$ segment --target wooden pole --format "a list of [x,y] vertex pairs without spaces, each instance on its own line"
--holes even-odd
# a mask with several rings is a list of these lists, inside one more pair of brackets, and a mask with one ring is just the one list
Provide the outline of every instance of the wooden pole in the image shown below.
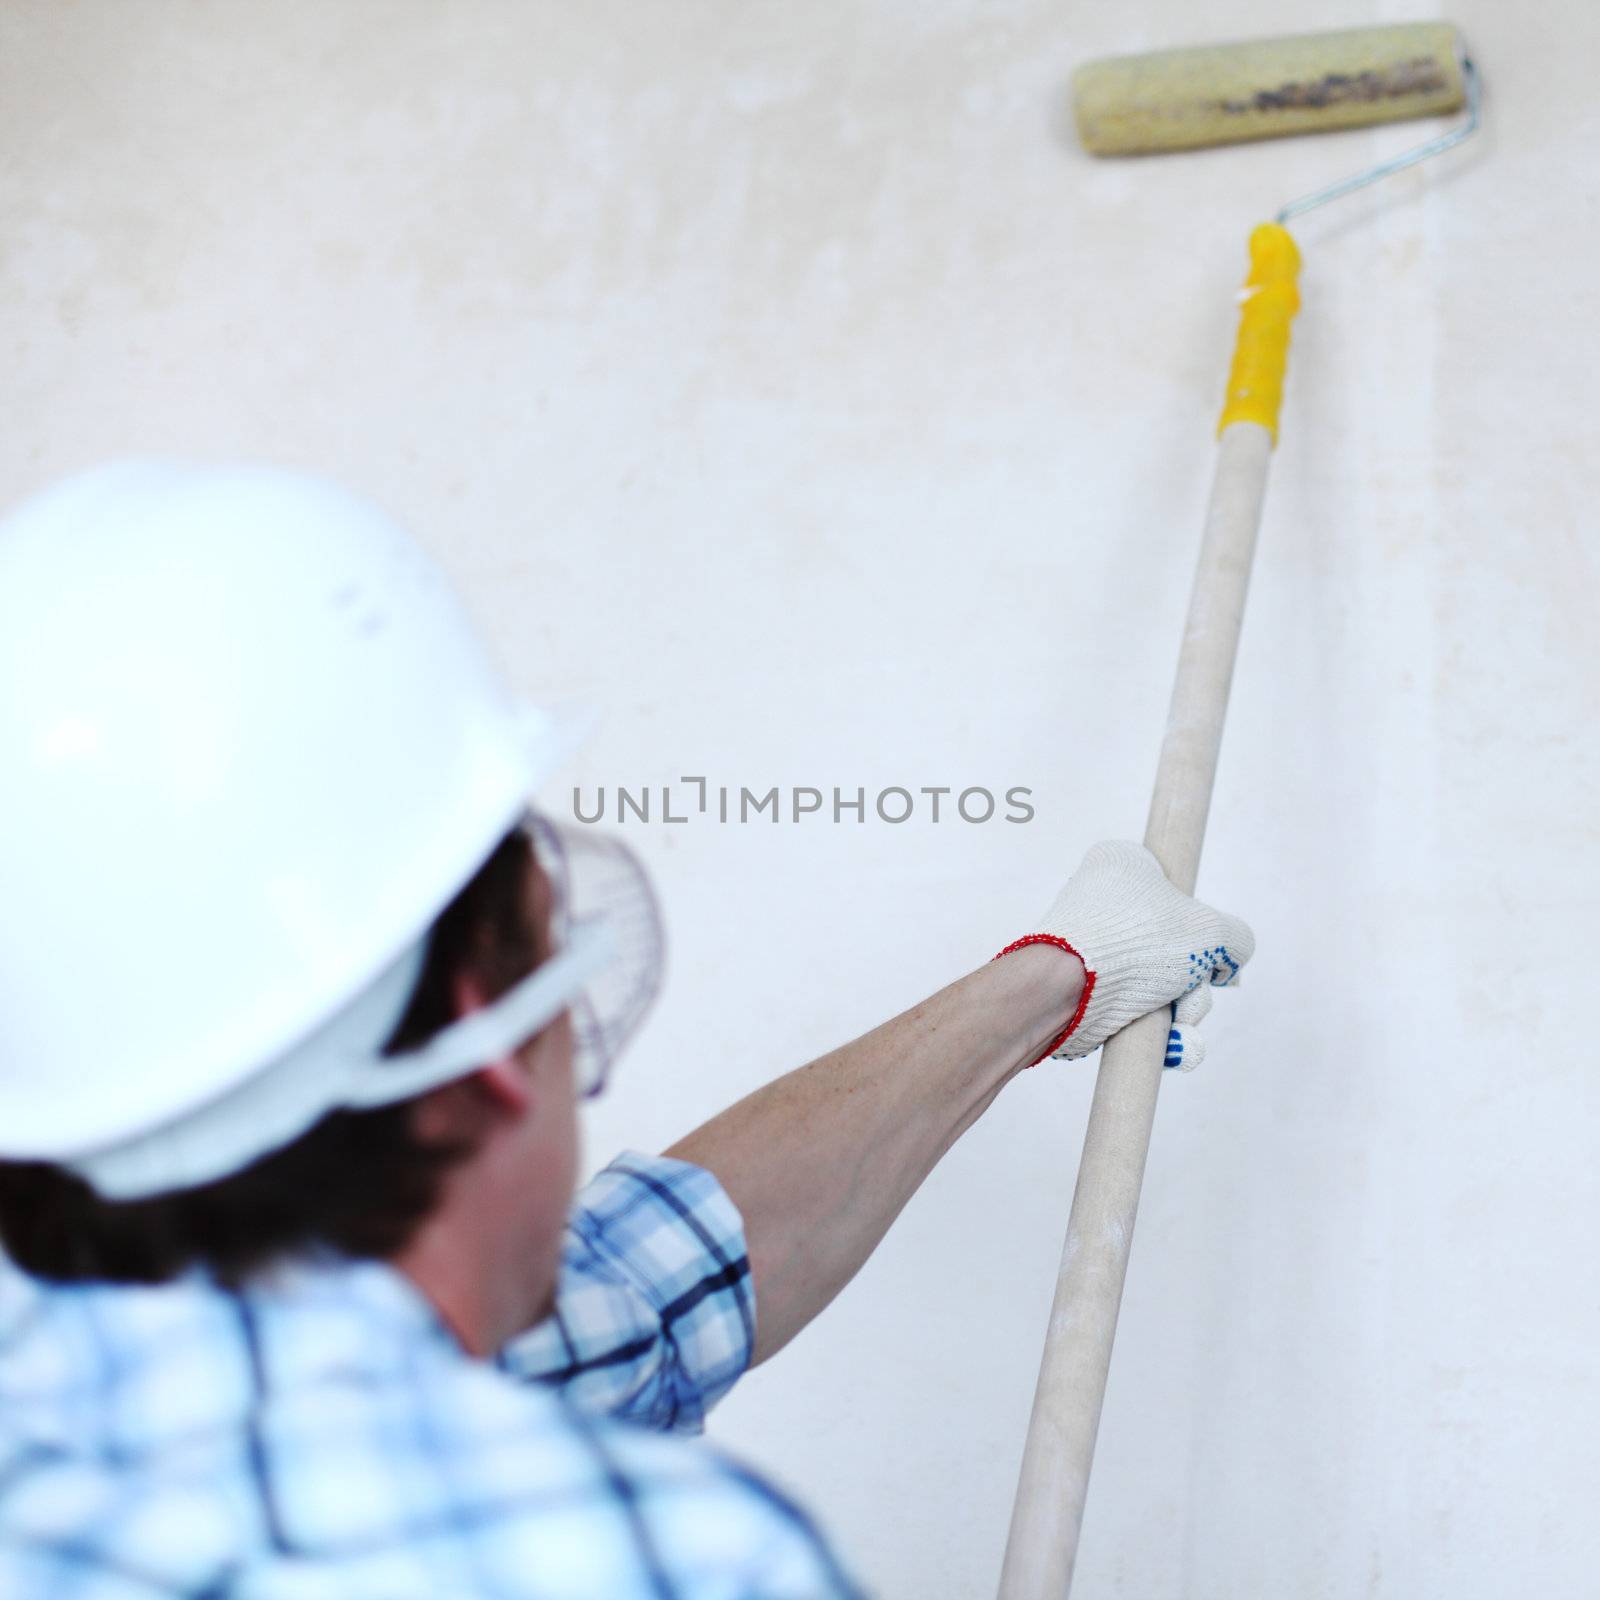
[[[1170,1019],[1164,1010],[1141,1019],[1110,1039],[1103,1051],[1045,1344],[1000,1584],[1000,1600],[1062,1600],[1068,1596],[1166,1045]],[[1176,887],[1194,892],[1275,430],[1257,421],[1233,421],[1224,428],[1145,839]]]

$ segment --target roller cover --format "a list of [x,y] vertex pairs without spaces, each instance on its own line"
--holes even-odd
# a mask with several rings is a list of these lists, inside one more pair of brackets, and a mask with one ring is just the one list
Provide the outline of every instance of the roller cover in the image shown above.
[[1370,124],[1450,112],[1464,103],[1460,37],[1451,23],[1423,23],[1330,32],[1110,58],[1084,64],[1073,76],[1074,113],[1082,143],[1094,155],[1114,155],[1183,149]]

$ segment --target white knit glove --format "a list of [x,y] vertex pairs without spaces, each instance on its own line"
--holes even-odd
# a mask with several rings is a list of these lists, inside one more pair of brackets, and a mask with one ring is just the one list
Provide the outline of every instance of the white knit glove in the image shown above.
[[1192,1031],[1212,1004],[1207,985],[1233,986],[1254,950],[1254,935],[1245,923],[1185,895],[1168,881],[1154,855],[1139,843],[1108,840],[1093,846],[1034,932],[1008,946],[1002,955],[1031,943],[1052,943],[1079,957],[1087,976],[1079,1010],[1046,1054],[1069,1058],[1085,1057],[1136,1018],[1175,1002],[1165,1065],[1190,1070],[1203,1058],[1204,1046]]

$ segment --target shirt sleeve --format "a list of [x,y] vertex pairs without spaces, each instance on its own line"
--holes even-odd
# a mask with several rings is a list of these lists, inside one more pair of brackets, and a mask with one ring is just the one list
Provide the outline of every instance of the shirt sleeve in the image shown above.
[[568,1223],[554,1311],[548,1319],[504,1348],[499,1365],[514,1376],[555,1385],[579,1406],[668,1432],[690,1434],[702,1432],[706,1414],[748,1367],[754,1343],[755,1307],[742,1218],[710,1172],[671,1158],[627,1153],[617,1158],[580,1192]]

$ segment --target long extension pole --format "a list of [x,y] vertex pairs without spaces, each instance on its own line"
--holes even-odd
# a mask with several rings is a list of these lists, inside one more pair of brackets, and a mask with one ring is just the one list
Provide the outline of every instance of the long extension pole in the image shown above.
[[[1070,1586],[1169,1029],[1163,1010],[1138,1020],[1106,1043],[1097,1079],[1040,1369],[1000,1584],[1000,1600],[1066,1600]],[[1174,885],[1194,892],[1276,427],[1290,320],[1299,303],[1293,283],[1299,255],[1285,230],[1267,224],[1251,238],[1252,265],[1220,437],[1217,464],[1145,838]]]

